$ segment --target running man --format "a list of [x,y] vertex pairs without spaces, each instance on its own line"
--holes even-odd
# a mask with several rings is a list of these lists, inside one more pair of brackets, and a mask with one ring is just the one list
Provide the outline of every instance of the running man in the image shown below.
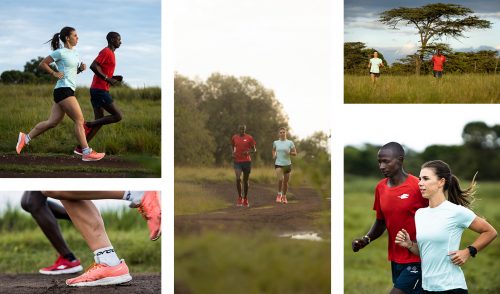
[[282,127],[279,130],[279,139],[273,142],[272,155],[275,160],[275,169],[277,177],[278,187],[278,191],[276,199],[276,202],[280,203],[287,204],[287,199],[286,194],[288,189],[288,185],[290,178],[292,167],[291,156],[296,156],[297,152],[295,146],[293,142],[287,139],[287,132],[286,128]]
[[57,219],[71,220],[64,207],[52,201],[47,201],[47,197],[43,195],[40,191],[25,191],[21,200],[21,207],[26,211],[31,214],[52,245],[56,250],[58,252],[59,256],[53,265],[43,268],[38,271],[42,274],[51,275],[55,275],[76,273],[83,270],[80,262],[69,248],[66,243],[62,235]]
[[438,79],[442,78],[443,74],[443,68],[444,64],[446,61],[446,57],[443,55],[441,53],[439,49],[438,50],[437,48],[436,53],[432,58],[431,61],[433,64],[433,74],[436,79]]
[[370,69],[370,73],[371,79],[373,84],[375,84],[377,79],[380,77],[380,67],[384,67],[384,65],[382,59],[378,58],[378,53],[376,50],[373,54],[373,58],[371,58],[369,62],[368,67]]
[[[92,63],[90,68],[94,73],[94,75],[90,90],[91,101],[94,112],[95,120],[85,122],[85,132],[87,141],[91,140],[103,125],[114,123],[118,122],[122,120],[122,113],[113,102],[113,100],[109,92],[110,85],[114,86],[119,84],[123,80],[123,76],[113,76],[116,64],[114,51],[121,46],[121,36],[115,32],[109,32],[106,37],[108,46],[101,50],[98,55]],[[79,144],[74,150],[74,154],[81,154],[82,149]],[[104,116],[104,110],[111,114]]]
[[389,293],[396,294],[422,293],[421,259],[406,249],[396,245],[394,241],[397,234],[404,227],[414,241],[416,235],[415,220],[415,214],[418,209],[428,206],[428,201],[422,197],[418,184],[418,178],[405,172],[403,167],[404,155],[404,149],[399,143],[391,142],[381,147],[378,154],[379,169],[386,178],[378,182],[375,191],[375,198],[373,208],[376,212],[376,220],[367,234],[363,237],[352,241],[352,250],[357,252],[382,235],[387,228],[388,234],[388,258],[391,262],[393,287]]
[[[234,165],[233,163],[236,179],[236,184],[238,195],[237,206],[249,207],[248,197],[249,179],[251,171],[251,158],[250,154],[256,152],[256,143],[252,136],[246,134],[246,125],[242,123],[239,127],[239,134],[233,135],[231,140],[232,154]],[[243,195],[242,192],[241,175],[243,172]]]
[[137,207],[139,211],[147,221],[151,240],[157,240],[161,234],[161,213],[159,192],[149,191],[150,192],[140,191],[41,191],[45,196],[61,200],[63,205],[77,229],[86,241],[89,247],[94,253],[94,257],[95,263],[87,269],[85,273],[75,278],[66,280],[66,284],[70,286],[93,286],[119,284],[127,282],[131,280],[128,267],[123,259],[119,259],[107,235],[102,218],[99,211],[91,200],[98,199],[123,199],[131,202],[130,207]]

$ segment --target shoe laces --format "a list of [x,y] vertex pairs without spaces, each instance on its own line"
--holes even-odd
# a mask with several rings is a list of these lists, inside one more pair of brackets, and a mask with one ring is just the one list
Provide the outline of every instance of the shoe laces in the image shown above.
[[101,267],[102,267],[102,265],[94,262],[85,270],[85,274],[92,272],[92,271],[97,269]]

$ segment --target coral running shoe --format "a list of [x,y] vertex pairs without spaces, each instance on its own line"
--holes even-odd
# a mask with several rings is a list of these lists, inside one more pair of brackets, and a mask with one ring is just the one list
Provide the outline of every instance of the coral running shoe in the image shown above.
[[276,201],[277,203],[281,203],[282,201],[282,196],[279,194],[277,194]]
[[284,204],[287,204],[287,200],[286,195],[283,195],[282,198],[281,202]]
[[76,146],[73,151],[75,154],[79,155],[83,155],[83,151],[81,147],[80,146]]
[[133,280],[129,273],[129,270],[124,260],[121,260],[120,264],[116,266],[109,266],[105,264],[101,264],[93,263],[85,272],[85,273],[75,278],[69,279],[65,281],[68,286],[95,286],[108,285],[121,284]]
[[87,127],[86,123],[84,122],[83,124],[85,136],[89,136],[88,135],[92,130],[92,128],[91,127]]
[[159,192],[153,191],[146,191],[138,208],[138,210],[147,222],[148,227],[150,231],[150,240],[154,241],[158,239],[161,235],[161,212]]
[[105,155],[105,153],[98,153],[93,150],[88,154],[83,154],[82,156],[82,160],[85,161],[97,161],[102,159]]
[[74,261],[70,261],[61,256],[59,256],[53,265],[41,269],[38,271],[42,274],[48,275],[52,275],[69,274],[76,273],[83,270],[83,268],[80,263],[78,259]]
[[18,138],[18,140],[16,146],[16,151],[18,155],[19,153],[20,155],[21,151],[26,144],[25,142],[26,136],[27,135],[21,132],[20,131]]
[[249,205],[248,198],[244,198],[243,201],[243,206],[245,207],[249,207]]
[[237,202],[237,206],[243,206],[243,198],[240,196],[239,195]]

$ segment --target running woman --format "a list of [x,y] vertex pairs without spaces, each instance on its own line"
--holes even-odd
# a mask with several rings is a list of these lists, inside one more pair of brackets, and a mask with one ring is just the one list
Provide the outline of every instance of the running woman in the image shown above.
[[378,58],[378,52],[375,51],[373,54],[373,58],[371,58],[369,62],[368,67],[370,69],[370,73],[371,79],[373,84],[375,84],[377,79],[380,77],[380,67],[384,67],[384,65],[382,59]]
[[[236,184],[238,195],[237,206],[249,207],[248,196],[249,182],[249,178],[251,171],[251,158],[250,154],[256,152],[256,143],[252,136],[246,134],[246,125],[242,124],[238,126],[239,134],[233,135],[231,139],[232,155],[234,164],[233,165],[236,178]],[[243,195],[242,192],[241,175],[243,172]]]
[[[422,258],[423,293],[452,293],[460,294],[468,292],[464,275],[460,267],[466,263],[470,257],[475,257],[477,253],[483,249],[496,238],[497,232],[486,220],[476,215],[468,206],[472,203],[475,190],[475,180],[468,189],[462,190],[457,177],[453,175],[448,164],[440,160],[434,160],[423,164],[420,173],[419,187],[423,197],[429,200],[429,207],[419,209],[415,214],[416,230],[416,238],[409,235],[405,227],[398,232],[395,238],[395,243]],[[480,234],[472,244],[460,250],[461,235],[466,228]]]
[[437,49],[436,52],[436,54],[432,57],[431,61],[433,64],[433,74],[436,79],[440,79],[443,75],[443,68],[444,64],[446,61],[446,57],[443,55],[441,53],[439,49]]
[[[110,85],[114,86],[119,84],[123,80],[123,76],[114,76],[115,64],[115,50],[119,48],[121,44],[121,36],[116,32],[109,32],[106,37],[108,44],[105,48],[100,51],[98,55],[92,63],[90,68],[94,73],[94,75],[90,90],[91,101],[94,113],[95,120],[85,122],[86,132],[86,138],[89,142],[96,134],[103,125],[116,123],[122,120],[122,113],[114,103],[109,91]],[[81,146],[77,146],[74,150],[74,154],[81,154],[82,150]],[[104,116],[104,110],[111,114]]]
[[[78,36],[76,30],[70,27],[65,27],[58,33],[56,33],[50,41],[53,52],[41,61],[40,68],[58,79],[53,94],[55,103],[52,107],[51,114],[48,120],[39,123],[27,134],[20,132],[17,140],[16,151],[19,155],[24,146],[28,144],[33,139],[44,132],[58,125],[63,119],[66,113],[74,122],[74,129],[76,137],[82,147],[82,161],[96,161],[101,159],[106,155],[103,153],[98,153],[94,151],[89,147],[85,136],[84,121],[83,115],[79,104],[75,96],[76,82],[76,75],[86,69],[86,65],[80,62],[79,55],[74,48],[78,42]],[[52,70],[49,65],[55,61],[58,71]],[[64,46],[61,48],[61,41]]]
[[286,204],[288,203],[287,199],[286,194],[288,190],[288,185],[290,178],[292,167],[291,156],[296,156],[297,152],[295,146],[293,142],[287,139],[287,132],[286,128],[282,127],[279,130],[279,139],[273,142],[272,156],[275,161],[275,170],[277,178],[278,186],[278,191],[276,199],[276,202]]
[[30,213],[58,253],[59,256],[53,265],[43,268],[38,271],[42,274],[51,275],[55,275],[77,273],[83,269],[79,261],[67,245],[61,233],[60,228],[57,222],[57,219],[71,220],[64,207],[52,201],[48,201],[46,196],[45,196],[39,191],[25,191],[21,200],[21,206],[26,212]]
[[397,234],[402,228],[406,228],[411,236],[415,239],[415,212],[420,208],[428,206],[428,200],[422,197],[418,184],[418,178],[406,172],[403,167],[404,157],[404,148],[396,142],[390,142],[381,147],[378,153],[379,168],[385,178],[378,183],[375,189],[375,198],[373,208],[376,212],[376,220],[367,234],[363,237],[352,241],[352,250],[357,252],[381,236],[387,228],[388,234],[388,258],[391,262],[393,287],[389,294],[421,293],[421,261],[419,257],[412,254],[407,250],[396,245],[393,241]]
[[85,273],[75,278],[66,280],[66,284],[70,286],[93,286],[119,284],[127,282],[131,280],[128,267],[123,259],[119,259],[106,233],[103,221],[99,211],[91,200],[94,199],[122,199],[131,201],[131,207],[137,207],[139,211],[147,221],[150,232],[150,240],[156,240],[160,237],[161,231],[161,214],[159,192],[131,191],[42,191],[45,196],[61,200],[73,223],[82,235],[89,247],[94,253],[94,257],[95,263],[87,269]]

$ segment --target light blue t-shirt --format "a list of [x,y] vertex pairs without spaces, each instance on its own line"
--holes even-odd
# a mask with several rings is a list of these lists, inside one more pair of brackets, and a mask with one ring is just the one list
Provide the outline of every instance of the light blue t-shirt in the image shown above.
[[52,52],[50,55],[54,60],[56,64],[58,71],[64,73],[64,77],[56,82],[55,89],[63,87],[69,87],[74,90],[76,89],[76,80],[78,64],[80,63],[79,55],[75,49],[61,48]]
[[424,290],[431,291],[443,291],[460,288],[467,289],[465,278],[460,266],[454,265],[451,261],[451,257],[447,255],[452,251],[459,250],[460,242],[463,231],[468,228],[476,216],[470,209],[445,201],[438,206],[430,209],[430,207],[418,209],[415,215],[416,232],[416,236],[422,262],[422,286]]
[[371,67],[370,72],[375,73],[380,73],[380,64],[384,63],[383,62],[382,59],[378,58],[371,58],[370,61]]
[[290,153],[291,149],[295,148],[294,143],[287,139],[285,140],[277,140],[273,142],[273,149],[276,150],[276,156],[275,165],[284,166],[292,165],[291,164],[291,160]]

